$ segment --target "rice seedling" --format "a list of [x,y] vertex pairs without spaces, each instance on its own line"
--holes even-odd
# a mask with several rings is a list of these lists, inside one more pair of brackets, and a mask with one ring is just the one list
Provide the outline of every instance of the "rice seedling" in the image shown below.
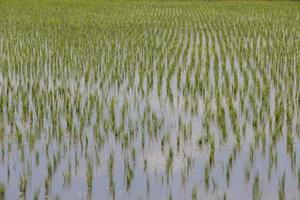
[[[15,199],[19,198],[16,191],[20,191],[23,198],[46,199],[98,198],[103,199],[156,199],[158,195],[165,199],[214,199],[245,198],[244,194],[252,194],[254,200],[278,194],[279,199],[297,199],[299,191],[299,154],[300,106],[299,13],[300,5],[295,2],[263,2],[147,1],[93,1],[71,0],[57,1],[47,0],[5,1],[0,2],[0,161],[0,198]],[[292,183],[286,191],[285,181]]]
[[92,189],[93,183],[93,167],[91,162],[90,160],[87,164],[87,170],[86,175],[87,183],[87,187],[89,191]]
[[21,194],[22,195],[26,196],[26,193],[28,181],[27,177],[23,176],[20,176],[19,186],[19,190]]
[[33,195],[33,199],[36,200],[40,199],[39,198],[40,189],[39,189],[35,191]]
[[299,168],[297,173],[298,175],[297,174],[298,178],[298,188],[300,188],[300,168]]
[[280,179],[279,183],[278,198],[278,199],[283,200],[285,199],[285,176],[286,178],[285,172]]
[[4,184],[0,184],[0,197],[1,199],[5,199],[5,185]]
[[259,177],[260,176],[256,175],[254,181],[252,188],[252,199],[255,200],[261,199],[261,194],[260,190]]
[[192,200],[196,200],[197,198],[197,189],[194,185],[192,192]]

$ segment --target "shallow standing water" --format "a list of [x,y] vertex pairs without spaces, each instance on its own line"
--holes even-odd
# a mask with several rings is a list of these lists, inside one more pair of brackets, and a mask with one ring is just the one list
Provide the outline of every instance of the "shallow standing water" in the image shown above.
[[0,199],[214,199],[299,199],[300,171],[299,157],[300,109],[299,20],[300,4],[295,2],[200,2],[188,1],[168,2],[150,1],[135,2],[129,1],[99,2],[71,1],[0,1]]

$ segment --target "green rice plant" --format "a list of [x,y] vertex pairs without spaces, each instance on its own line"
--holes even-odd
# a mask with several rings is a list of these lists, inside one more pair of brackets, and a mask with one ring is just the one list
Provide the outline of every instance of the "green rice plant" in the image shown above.
[[210,147],[209,162],[210,166],[212,167],[214,163],[215,151],[215,140],[213,136],[211,136],[209,140],[211,141],[209,141],[210,143]]
[[248,183],[250,178],[250,167],[246,166],[248,167],[245,168],[244,175],[245,179],[244,177],[246,183]]
[[40,193],[40,189],[39,189],[35,191],[33,195],[33,199],[36,200],[40,199],[39,198]]
[[300,168],[299,168],[297,173],[298,179],[298,188],[300,188]]
[[205,186],[208,187],[209,187],[209,178],[210,174],[209,176],[210,171],[209,173],[209,167],[207,166],[205,167],[204,178]]
[[0,186],[0,197],[1,199],[5,199],[5,192],[6,188],[4,184],[1,183]]
[[89,162],[88,160],[87,167],[86,177],[87,181],[87,187],[89,191],[92,190],[93,186],[93,166],[90,160]]
[[19,185],[19,190],[22,195],[26,196],[26,195],[28,180],[26,176],[20,176]]
[[197,198],[197,188],[194,186],[192,190],[192,200],[196,200]]
[[72,173],[69,171],[65,172],[63,175],[64,181],[64,185],[70,185],[71,181]]
[[252,188],[252,199],[255,200],[261,199],[261,194],[260,190],[259,177],[260,176],[256,175],[254,181]]
[[125,176],[124,179],[125,177],[126,190],[129,190],[131,186],[132,180],[134,177],[134,172],[128,161],[125,161],[125,173],[124,171]]
[[114,158],[113,153],[110,153],[109,159],[109,163],[108,167],[109,171],[109,180],[110,190],[114,199],[115,196],[115,185],[113,176],[114,164]]
[[166,161],[166,171],[168,175],[171,175],[173,166],[173,161],[174,157],[173,152],[173,150],[170,146],[168,153]]
[[287,141],[286,148],[288,153],[292,153],[293,151],[293,137],[291,132],[288,132],[287,135]]
[[283,200],[285,199],[285,172],[280,179],[279,183],[278,198],[278,199]]

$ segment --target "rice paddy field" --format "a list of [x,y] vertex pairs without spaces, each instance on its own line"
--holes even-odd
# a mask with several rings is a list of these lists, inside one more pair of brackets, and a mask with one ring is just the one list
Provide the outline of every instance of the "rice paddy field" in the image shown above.
[[226,1],[144,1],[36,0],[0,0],[0,199],[184,199],[279,199],[300,200],[300,2]]

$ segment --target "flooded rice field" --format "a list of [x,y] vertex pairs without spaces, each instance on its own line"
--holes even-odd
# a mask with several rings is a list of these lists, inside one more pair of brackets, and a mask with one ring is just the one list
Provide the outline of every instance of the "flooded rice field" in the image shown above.
[[0,199],[189,199],[300,199],[300,4],[296,2],[208,2],[186,1],[116,1],[50,0],[44,1],[38,0],[10,1],[0,0]]

